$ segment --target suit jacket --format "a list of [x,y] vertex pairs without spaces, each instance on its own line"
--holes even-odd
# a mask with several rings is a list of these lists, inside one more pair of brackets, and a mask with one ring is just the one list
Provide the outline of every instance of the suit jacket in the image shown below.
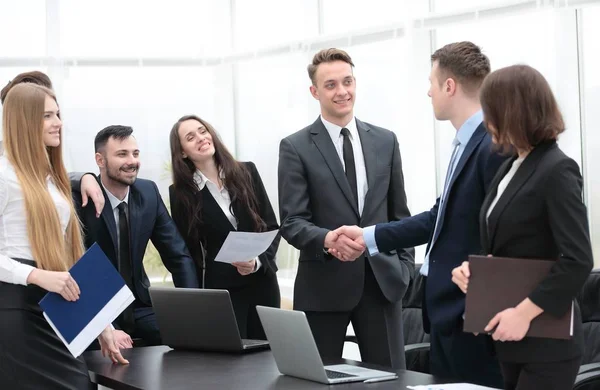
[[[358,211],[340,159],[333,143],[320,117],[313,124],[283,139],[280,144],[278,176],[281,235],[292,245],[300,250],[299,264],[294,289],[294,309],[320,311],[349,311],[357,305],[362,295],[364,282],[365,256],[360,256],[355,262],[342,262],[324,253],[324,242],[327,232],[343,225],[356,225],[365,226],[409,217],[410,213],[407,206],[399,147],[395,134],[388,130],[356,120],[357,127],[365,160],[368,188],[361,216]],[[402,299],[414,270],[414,251],[402,249],[399,253],[381,253],[367,258],[381,290],[389,302],[396,302]]]
[[[184,216],[192,211],[182,208],[172,184],[169,188],[171,209],[174,221],[183,236],[195,262],[198,273],[198,280],[202,282],[202,270],[206,269],[204,288],[227,288],[247,285],[257,281],[260,276],[267,272],[276,273],[277,267],[275,259],[280,239],[279,234],[274,240],[267,250],[259,256],[262,266],[256,273],[245,276],[240,275],[234,267],[227,263],[213,262],[229,233],[236,230],[211,194],[206,186],[195,195],[202,201],[201,219],[202,223],[193,228],[200,230],[199,236],[206,252],[206,259],[201,248],[200,242],[194,242],[187,234],[189,227]],[[280,229],[262,180],[253,162],[242,163],[250,174],[259,209],[259,214],[267,226],[267,231]],[[231,206],[238,223],[237,231],[254,232],[254,226],[248,209],[243,206],[239,201],[233,201]],[[239,259],[242,261],[251,259]]]
[[[138,179],[130,186],[129,201],[129,215],[130,243],[134,290],[135,294],[144,305],[151,306],[151,302],[148,290],[150,283],[143,266],[143,256],[150,239],[158,251],[166,268],[171,272],[175,286],[193,288],[198,287],[195,267],[183,240],[168,213],[155,183],[149,180]],[[80,181],[72,176],[73,196],[77,213],[81,221],[84,235],[84,244],[87,249],[96,242],[118,270],[118,254],[117,227],[109,199],[100,182],[100,178],[97,179],[104,193],[105,199],[105,206],[102,211],[100,218],[96,218],[95,206],[91,200],[83,208],[79,187]]]
[[[481,253],[481,246],[479,232],[479,212],[491,182],[500,166],[507,158],[493,151],[491,138],[481,123],[467,144],[456,167],[447,189],[446,205],[442,211],[434,244],[429,255],[429,268],[425,294],[424,321],[425,331],[430,332],[430,322],[440,331],[454,328],[461,319],[464,312],[465,295],[451,280],[451,271],[467,259],[469,254]],[[428,252],[433,240],[434,230],[439,208],[440,197],[430,210],[402,220],[376,226],[375,237],[378,248],[386,251],[396,248],[417,246],[427,243]]]
[[[525,159],[499,199],[486,222],[486,216],[490,205],[496,196],[499,183],[509,170],[515,158],[509,160],[500,168],[482,207],[480,217],[481,239],[484,251],[495,256],[540,259],[555,259],[556,263],[551,270],[550,275],[538,285],[528,298],[546,312],[555,316],[561,316],[571,309],[571,304],[586,280],[593,266],[593,260],[588,227],[586,208],[582,200],[582,179],[577,164],[560,150],[554,141],[536,147]],[[518,362],[555,361],[575,358],[583,353],[583,341],[579,309],[576,304],[574,324],[574,336],[572,340],[560,340],[528,337],[518,342],[496,343],[499,360]]]

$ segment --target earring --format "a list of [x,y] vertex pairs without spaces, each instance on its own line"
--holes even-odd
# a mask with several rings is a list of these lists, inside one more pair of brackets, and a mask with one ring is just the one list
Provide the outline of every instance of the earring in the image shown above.
[[186,159],[187,157],[188,156],[184,153],[182,153],[182,158]]

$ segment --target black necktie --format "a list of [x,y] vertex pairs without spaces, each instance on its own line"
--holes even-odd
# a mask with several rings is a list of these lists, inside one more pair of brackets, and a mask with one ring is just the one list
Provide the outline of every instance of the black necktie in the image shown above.
[[351,143],[349,130],[346,128],[342,128],[341,133],[344,139],[343,142],[343,158],[344,160],[346,177],[350,186],[354,199],[355,203],[358,209],[358,200],[357,183],[355,163],[352,144]]
[[[127,215],[126,210],[127,206],[127,202],[122,202],[118,205],[119,215],[119,263],[119,271],[124,280],[131,291],[135,295],[133,283],[132,269],[130,255],[130,241]],[[123,330],[131,335],[135,326],[133,312],[133,303],[121,314],[121,323]]]

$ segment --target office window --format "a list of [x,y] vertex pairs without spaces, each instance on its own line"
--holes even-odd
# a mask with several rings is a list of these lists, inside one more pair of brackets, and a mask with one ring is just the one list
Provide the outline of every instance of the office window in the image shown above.
[[428,1],[416,0],[405,1],[387,0],[373,0],[368,2],[359,0],[322,0],[323,34],[333,34],[344,33],[350,31],[358,31],[374,27],[400,23],[411,20],[410,18],[427,15],[429,8]]
[[[236,114],[237,130],[236,135],[238,160],[253,161],[257,166],[278,219],[279,215],[277,176],[279,143],[281,139],[301,129],[314,121],[319,114],[318,104],[309,93],[310,80],[305,69],[311,57],[303,52],[291,55],[277,56],[255,61],[242,62],[236,65],[237,91],[237,109]],[[291,299],[299,252],[282,239],[277,256],[278,271],[283,296]]]
[[254,1],[236,1],[234,9],[234,28],[235,46],[237,50],[268,48],[282,44],[290,44],[311,37],[318,36],[318,9],[316,0],[289,0],[285,1],[275,0]]
[[[558,101],[567,125],[567,131],[559,137],[561,148],[581,165],[581,138],[579,114],[577,49],[575,10],[546,10],[503,17],[491,18],[477,22],[438,28],[435,35],[435,49],[452,42],[468,40],[480,46],[484,52],[490,59],[492,70],[515,64],[527,64],[539,70],[548,80]],[[451,142],[455,135],[455,129],[447,122],[440,122],[437,135],[440,148],[440,158],[438,164],[438,183],[442,184],[451,152]]]
[[600,176],[597,171],[600,164],[600,156],[598,152],[600,148],[600,109],[600,72],[600,53],[598,53],[598,38],[600,34],[600,26],[597,21],[600,16],[600,7],[592,7],[582,10],[581,27],[582,53],[581,57],[583,74],[582,96],[583,100],[583,125],[584,155],[585,163],[583,167],[584,173],[586,198],[588,207],[588,213],[590,220],[592,245],[594,250],[596,268],[600,263],[600,207]]
[[[45,55],[46,49],[45,33],[46,29],[46,9],[44,0],[22,0],[17,1],[4,1],[0,3],[0,57],[18,57],[41,56]],[[0,79],[0,84],[5,82]]]
[[475,10],[484,8],[488,8],[494,5],[501,5],[507,1],[499,0],[456,0],[452,1],[446,0],[433,0],[434,8],[435,13],[444,13],[465,10]]
[[138,56],[161,57],[199,57],[221,55],[230,51],[231,34],[229,2],[217,0],[202,0],[190,1],[182,0],[160,1],[128,0],[130,1],[108,0],[100,2],[82,2],[74,0],[60,0],[60,24],[61,54],[66,56],[101,57],[133,57]]

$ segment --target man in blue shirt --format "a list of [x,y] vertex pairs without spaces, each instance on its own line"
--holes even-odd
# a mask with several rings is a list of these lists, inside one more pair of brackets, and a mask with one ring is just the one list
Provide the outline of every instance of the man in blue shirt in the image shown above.
[[[383,251],[427,244],[426,254],[420,272],[426,277],[423,304],[423,321],[425,329],[431,334],[430,369],[432,374],[450,380],[475,383],[495,387],[502,387],[502,379],[489,337],[462,332],[465,295],[451,281],[451,270],[467,259],[469,254],[479,254],[481,250],[479,231],[479,212],[489,186],[499,167],[508,156],[502,156],[492,149],[492,139],[485,129],[478,93],[482,82],[490,71],[489,59],[481,51],[479,47],[470,42],[459,42],[447,45],[439,49],[431,56],[432,64],[429,93],[437,120],[449,120],[457,131],[442,193],[430,210],[409,218],[364,228],[346,226],[337,230],[337,234],[343,234],[366,246],[371,255]],[[345,254],[333,253],[339,257]]]

